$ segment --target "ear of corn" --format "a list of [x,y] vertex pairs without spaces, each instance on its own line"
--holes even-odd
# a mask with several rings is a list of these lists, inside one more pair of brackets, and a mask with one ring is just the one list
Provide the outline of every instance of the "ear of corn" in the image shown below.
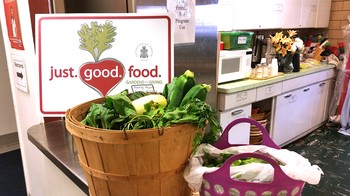
[[182,100],[180,106],[182,106],[188,103],[192,100],[196,98],[202,101],[205,101],[207,96],[208,92],[210,92],[211,88],[211,86],[206,84],[197,84],[191,88],[186,94]]

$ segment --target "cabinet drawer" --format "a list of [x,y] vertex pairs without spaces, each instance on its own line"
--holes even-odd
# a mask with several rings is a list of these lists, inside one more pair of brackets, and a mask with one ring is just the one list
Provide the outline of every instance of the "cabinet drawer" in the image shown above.
[[335,77],[336,75],[336,70],[335,69],[332,69],[325,71],[325,79],[330,79]]
[[251,103],[256,101],[256,89],[250,89],[252,90],[248,90],[230,94],[219,94],[219,110],[222,111],[234,108]]
[[265,100],[263,99],[269,98],[275,96],[279,94],[281,94],[282,90],[282,83],[280,82],[274,84],[262,87],[257,88],[257,96],[256,101]]
[[[232,109],[226,111],[220,112],[219,118],[220,120],[220,125],[221,125],[224,130],[228,124],[234,120],[239,118],[243,118],[243,117],[247,118],[251,116],[251,112],[252,106],[253,105],[250,104]],[[246,123],[242,123],[235,125],[229,132],[229,141],[227,141],[231,144],[249,144],[250,132],[250,124]]]
[[284,81],[283,80],[282,92],[287,92],[296,89],[312,84],[325,80],[335,77],[336,74],[334,69],[329,69],[331,70],[326,70],[319,72],[303,76],[288,80]]

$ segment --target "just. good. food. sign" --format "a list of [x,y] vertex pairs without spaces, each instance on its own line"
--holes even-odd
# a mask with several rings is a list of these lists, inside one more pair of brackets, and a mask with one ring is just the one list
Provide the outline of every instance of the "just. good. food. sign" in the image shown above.
[[39,87],[39,100],[40,112],[47,116],[64,115],[67,109],[86,101],[105,96],[115,94],[127,89],[131,92],[136,91],[161,92],[165,84],[169,82],[173,76],[173,34],[171,28],[171,19],[167,14],[161,15],[147,15],[133,14],[93,15],[60,14],[56,15],[38,15],[36,19],[36,38]]

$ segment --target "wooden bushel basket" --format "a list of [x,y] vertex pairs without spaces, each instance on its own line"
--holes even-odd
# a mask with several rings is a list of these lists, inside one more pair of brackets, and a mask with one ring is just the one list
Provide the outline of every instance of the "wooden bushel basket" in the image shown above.
[[153,196],[182,196],[191,195],[191,191],[183,177],[183,173],[192,152],[192,146],[193,140],[197,131],[204,131],[198,129],[196,125],[188,124],[175,125],[170,127],[123,131],[121,130],[105,130],[86,126],[80,123],[89,109],[92,103],[102,103],[106,98],[100,98],[76,106],[66,111],[66,128],[72,134],[77,150],[80,164],[84,171],[88,184],[90,195],[113,196],[119,195],[126,196],[134,196],[138,195]]

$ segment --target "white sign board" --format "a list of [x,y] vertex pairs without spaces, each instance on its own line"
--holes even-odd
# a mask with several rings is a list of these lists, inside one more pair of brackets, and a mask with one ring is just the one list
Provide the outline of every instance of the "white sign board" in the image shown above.
[[46,116],[64,115],[67,109],[86,101],[105,96],[115,94],[127,89],[131,92],[136,91],[161,92],[165,84],[171,81],[173,74],[173,33],[171,27],[171,18],[168,14],[152,15],[128,14],[87,14],[82,15],[72,14],[37,15],[36,22],[36,43],[39,85],[39,100],[40,112]]

